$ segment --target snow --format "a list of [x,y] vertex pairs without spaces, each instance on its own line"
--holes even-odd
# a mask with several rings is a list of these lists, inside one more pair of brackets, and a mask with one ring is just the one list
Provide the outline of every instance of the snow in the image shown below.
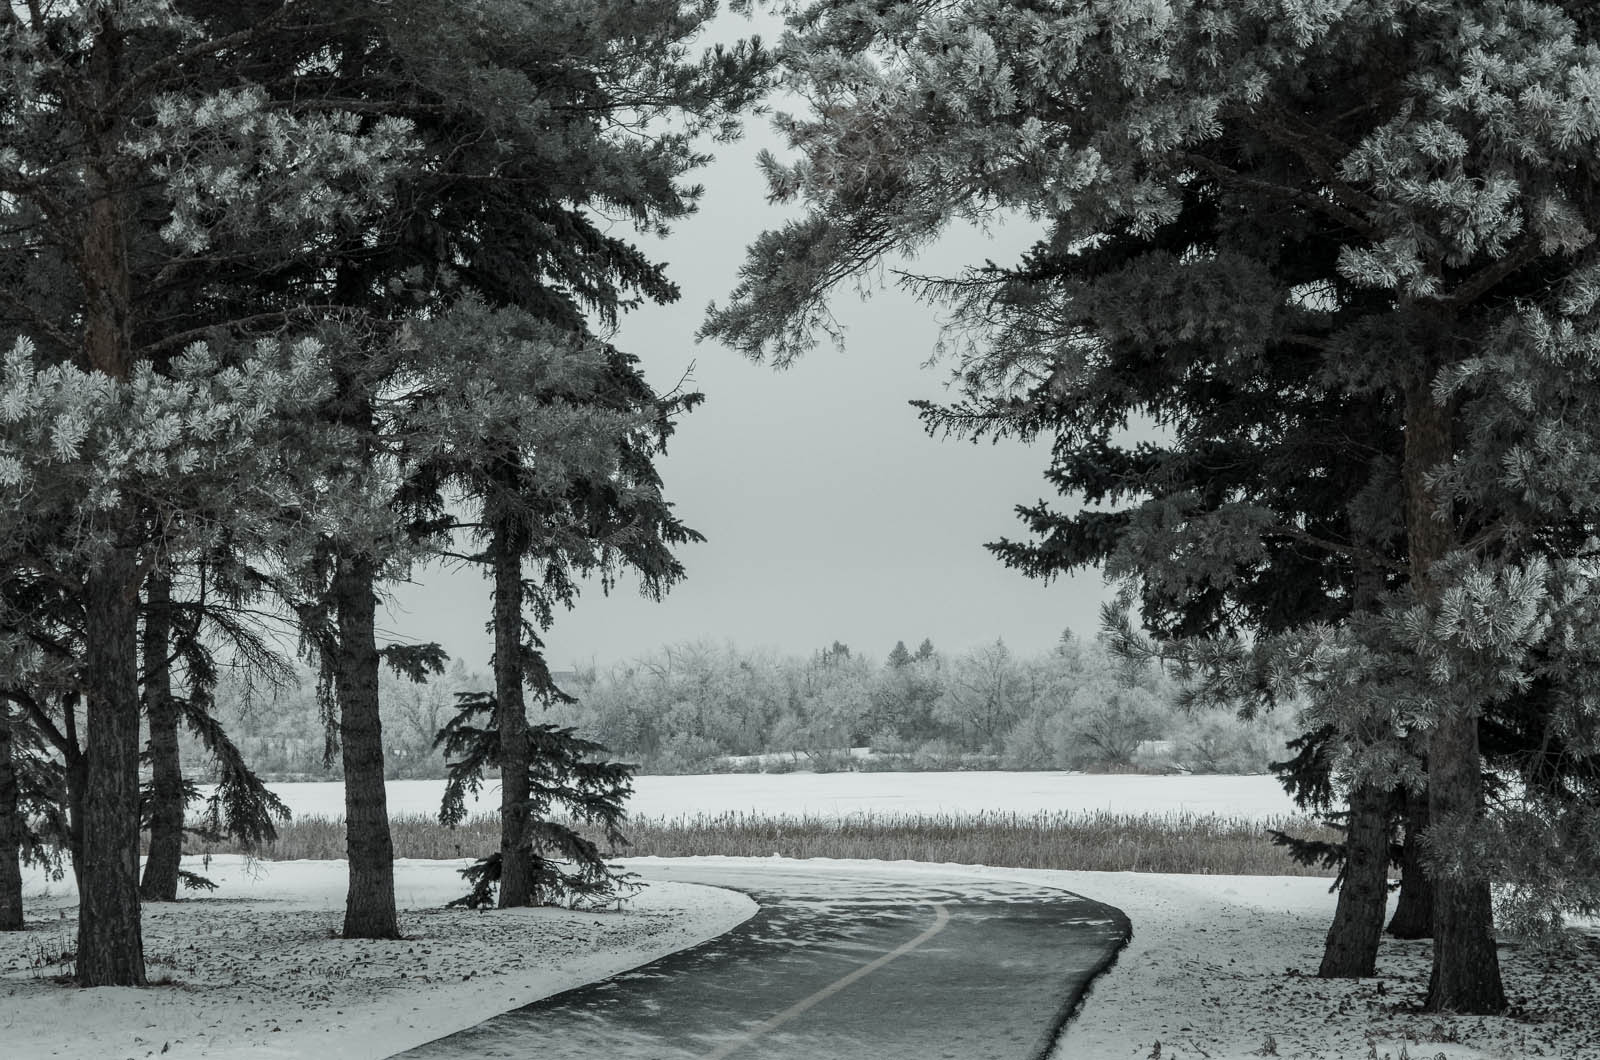
[[[658,819],[729,813],[839,817],[868,813],[877,816],[1073,813],[1104,811],[1127,814],[1191,813],[1258,818],[1280,817],[1297,811],[1273,776],[1190,775],[1184,776],[1097,775],[1058,772],[867,772],[638,776],[630,813]],[[269,784],[297,815],[343,816],[343,788],[338,783]],[[390,781],[387,786],[390,814],[437,814],[443,783],[439,781]],[[468,812],[487,813],[498,809],[498,785],[487,784]]]
[[[657,882],[621,912],[577,913],[555,910],[478,913],[439,908],[462,890],[455,862],[397,862],[396,887],[406,940],[395,944],[337,940],[346,883],[343,862],[251,862],[215,857],[209,867],[186,863],[223,884],[214,896],[146,908],[144,928],[152,975],[170,983],[148,990],[73,990],[56,985],[51,957],[73,947],[75,896],[68,885],[29,877],[29,931],[0,936],[0,1035],[5,1057],[381,1057],[564,989],[623,970],[729,930],[753,911],[747,898],[715,889]],[[1477,1060],[1530,1057],[1600,1060],[1600,925],[1585,924],[1566,953],[1554,956],[1503,943],[1501,969],[1516,1012],[1506,1019],[1426,1015],[1414,1011],[1426,984],[1430,943],[1383,940],[1376,979],[1326,982],[1313,977],[1335,901],[1324,878],[1236,877],[1030,870],[877,861],[834,862],[829,871],[958,872],[1066,889],[1122,908],[1132,920],[1135,936],[1114,967],[1095,984],[1053,1060],[1244,1060],[1273,1055],[1301,1060]],[[958,773],[954,774],[851,774],[640,778],[640,801],[654,817],[700,812],[953,813],[1109,810],[1130,813],[1205,812],[1258,817],[1285,813],[1284,800],[1269,777],[1144,777]],[[279,786],[298,813],[336,814],[342,801],[336,785]],[[439,785],[400,781],[389,785],[393,812],[430,812]],[[769,859],[718,859],[759,869]],[[640,868],[677,859],[637,859]]]
[[1130,915],[1135,935],[1113,968],[1098,980],[1052,1056],[1054,1060],[1147,1060],[1252,1060],[1264,1056],[1317,1060],[1372,1060],[1554,1057],[1569,1060],[1600,1057],[1600,937],[1593,924],[1583,924],[1569,953],[1548,956],[1502,943],[1500,957],[1507,996],[1521,1013],[1513,1019],[1416,1013],[1427,982],[1432,943],[1383,939],[1375,979],[1325,980],[1314,978],[1335,903],[1326,879],[1075,872],[1019,873],[1019,879],[1049,877],[1063,888],[1113,904]]
[[[745,755],[721,755],[714,762],[718,772],[739,771],[758,771],[777,765],[806,771],[812,763],[811,752],[796,749]],[[829,750],[826,754],[844,757],[859,763],[886,760],[885,756],[873,751],[871,747],[860,746]]]
[[654,883],[619,911],[583,912],[549,909],[482,912],[443,909],[444,902],[465,892],[459,862],[398,860],[395,867],[402,941],[363,941],[339,939],[347,879],[343,861],[255,862],[230,856],[186,859],[184,868],[208,875],[220,888],[206,897],[145,906],[142,925],[152,989],[62,987],[51,978],[64,970],[53,958],[75,947],[76,895],[70,881],[50,882],[35,872],[25,880],[29,930],[0,934],[0,1053],[9,1058],[284,1058],[326,1055],[348,1060],[385,1057],[546,996],[612,975],[724,933],[755,912],[754,902],[735,892],[686,884]]

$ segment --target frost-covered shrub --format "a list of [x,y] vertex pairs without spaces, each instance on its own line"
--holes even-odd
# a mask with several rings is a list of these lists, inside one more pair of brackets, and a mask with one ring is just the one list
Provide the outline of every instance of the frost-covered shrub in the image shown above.
[[911,761],[911,768],[918,770],[940,771],[961,769],[962,765],[962,750],[944,738],[936,738],[922,743],[913,754]]
[[666,738],[662,743],[657,753],[648,763],[650,772],[662,774],[686,774],[711,772],[713,762],[722,752],[716,742],[706,737],[685,733],[678,733]]
[[1181,719],[1175,728],[1170,742],[1172,762],[1195,773],[1245,774],[1266,772],[1271,762],[1287,757],[1286,741],[1296,734],[1288,717],[1268,715],[1245,721],[1224,712],[1206,712]]
[[1170,708],[1148,689],[1141,687],[1118,687],[1097,683],[1074,691],[1064,714],[1053,725],[1057,762],[1061,767],[1076,769],[1131,766],[1141,743],[1163,737],[1170,722]]
[[1058,756],[1060,743],[1059,718],[1041,710],[1035,710],[1026,715],[1006,733],[1003,743],[1001,759],[1005,768],[1022,770],[1055,768],[1059,765]]

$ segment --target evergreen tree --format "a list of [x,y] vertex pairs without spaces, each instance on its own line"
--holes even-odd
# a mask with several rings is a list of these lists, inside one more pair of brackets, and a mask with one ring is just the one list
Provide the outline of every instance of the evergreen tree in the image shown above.
[[[253,626],[241,621],[242,613],[260,594],[237,585],[222,552],[214,552],[189,580],[175,577],[179,572],[152,571],[147,583],[142,649],[142,667],[151,780],[142,794],[142,820],[150,838],[139,894],[144,901],[174,901],[180,884],[191,889],[211,886],[208,880],[180,868],[184,836],[190,833],[211,841],[227,838],[249,849],[276,838],[275,822],[289,817],[285,804],[264,785],[216,717],[212,696],[218,681],[215,646],[230,653],[235,664],[255,678],[281,683],[292,675],[289,665]],[[200,797],[196,787],[183,777],[178,740],[183,729],[195,736],[216,770],[216,790],[203,807],[199,824],[186,824],[187,807]]]
[[187,801],[178,748],[178,711],[173,694],[171,658],[172,633],[171,582],[162,572],[154,572],[146,579],[146,608],[141,642],[143,705],[148,731],[147,753],[152,777],[146,803],[146,825],[150,838],[139,890],[142,900],[175,901],[179,880],[184,818]]
[[[651,230],[691,213],[699,191],[680,179],[706,160],[695,140],[736,134],[735,116],[760,96],[769,62],[757,44],[690,49],[716,4],[600,2],[578,8],[507,0],[476,0],[471,17],[418,0],[381,7],[351,2],[306,12],[245,64],[270,70],[288,105],[304,95],[360,100],[366,113],[406,118],[422,144],[396,184],[397,209],[383,221],[350,228],[314,260],[272,278],[287,305],[330,302],[357,312],[361,330],[346,346],[358,352],[338,378],[331,417],[361,444],[344,482],[388,505],[392,516],[348,538],[325,538],[290,590],[320,660],[345,764],[352,876],[346,934],[392,934],[392,887],[388,881],[372,609],[378,586],[454,529],[482,531],[487,547],[478,557],[494,570],[499,753],[507,764],[507,872],[501,902],[521,901],[522,797],[523,690],[537,644],[522,616],[529,604],[541,625],[574,588],[565,572],[632,562],[680,529],[660,503],[645,445],[627,441],[617,464],[618,410],[665,425],[680,403],[655,399],[625,354],[607,352],[606,386],[594,386],[588,313],[608,327],[634,299],[671,300],[677,293],[658,264],[604,227],[601,216],[615,213]],[[561,358],[533,355],[526,365],[492,362],[534,349],[569,352],[579,385],[534,376]],[[538,447],[561,436],[575,464],[613,462],[584,485]],[[470,526],[452,526],[444,490],[465,489],[483,515]],[[541,579],[523,579],[523,562],[549,555],[552,566]],[[572,402],[591,398],[605,409],[580,426]],[[626,526],[609,521],[617,512],[643,516],[652,504],[656,513]],[[646,572],[647,586],[673,572]],[[413,316],[435,325],[409,329]]]
[[[263,93],[233,76],[208,80],[196,72],[237,43],[158,0],[7,7],[0,15],[0,57],[8,98],[1,127],[5,273],[22,278],[5,299],[15,342],[4,368],[5,567],[47,572],[75,614],[19,612],[6,631],[25,638],[64,623],[78,638],[64,650],[81,670],[86,721],[81,768],[68,763],[76,802],[81,894],[76,978],[85,985],[141,985],[144,979],[137,890],[139,705],[138,596],[145,570],[166,547],[170,527],[201,538],[215,526],[185,506],[195,494],[207,496],[206,515],[233,501],[230,522],[281,509],[285,499],[265,436],[295,403],[322,388],[315,350],[280,341],[258,347],[225,331],[234,318],[215,316],[211,335],[173,335],[159,318],[174,284],[219,263],[247,258],[258,268],[299,250],[336,219],[354,219],[377,201],[407,141],[404,126],[387,121],[361,129],[354,117],[314,103],[295,114],[265,110]],[[294,5],[280,5],[263,13],[263,27]]]
[[[430,477],[459,484],[480,502],[481,517],[470,528],[486,546],[465,559],[485,565],[494,582],[495,692],[462,708],[471,714],[488,703],[494,708],[494,756],[502,771],[502,840],[498,874],[501,906],[525,905],[534,900],[536,855],[529,843],[542,811],[523,779],[540,770],[523,694],[529,687],[544,701],[556,696],[538,639],[560,608],[572,604],[582,575],[598,572],[607,588],[623,567],[639,574],[645,593],[657,595],[683,575],[670,547],[699,537],[678,521],[663,498],[653,459],[672,431],[673,416],[697,395],[659,397],[646,385],[634,359],[596,343],[575,343],[568,332],[511,310],[493,311],[469,303],[438,321],[417,324],[416,339],[442,359],[457,355],[457,371],[440,375],[457,383],[455,389],[438,388],[418,414],[463,424],[463,430],[420,463]],[[509,345],[504,355],[480,361],[481,351]],[[536,578],[524,575],[525,563],[534,566]]]
[[[1074,463],[1073,488],[1144,499],[1125,511],[1084,516],[1082,531],[1010,553],[1052,569],[1111,553],[1111,572],[1136,577],[1170,605],[1145,616],[1160,633],[1206,632],[1220,596],[1254,602],[1229,619],[1252,631],[1272,612],[1286,632],[1249,650],[1220,646],[1205,659],[1235,690],[1277,695],[1310,681],[1316,710],[1337,729],[1352,790],[1421,780],[1388,731],[1410,732],[1424,749],[1434,883],[1434,962],[1427,1003],[1431,1009],[1495,1013],[1504,1007],[1491,926],[1490,877],[1511,881],[1531,901],[1581,903],[1582,797],[1570,788],[1525,780],[1518,795],[1535,822],[1512,844],[1484,798],[1480,726],[1502,715],[1555,732],[1593,733],[1597,714],[1583,662],[1593,581],[1583,549],[1600,500],[1594,481],[1596,377],[1581,351],[1596,330],[1594,268],[1595,24],[1577,3],[1399,3],[1106,6],[1063,12],[972,0],[938,10],[823,2],[796,12],[785,62],[801,94],[826,104],[783,125],[801,160],[767,166],[776,196],[807,200],[808,215],[756,240],[732,304],[711,314],[705,332],[782,363],[802,353],[827,326],[826,299],[834,285],[889,253],[918,250],[950,220],[1013,206],[1051,224],[1040,255],[1007,274],[927,287],[975,330],[965,374],[984,414],[1011,425],[1043,410],[1042,429],[1073,423],[1057,460]],[[1358,460],[1324,446],[1261,494],[1231,484],[1240,465],[1257,486],[1262,462],[1229,439],[1276,449],[1285,424],[1265,403],[1339,427]],[[1137,411],[1176,433],[1190,468],[1169,491],[1174,460],[1121,451],[1114,434]],[[1225,435],[1208,430],[1230,406],[1250,413]],[[1339,507],[1330,538],[1304,512]],[[1582,746],[1569,744],[1560,774],[1583,769]],[[1280,577],[1303,555],[1304,576]]]
[[[438,743],[452,761],[440,815],[441,822],[452,827],[466,819],[465,798],[480,788],[485,768],[499,767],[503,786],[518,791],[524,803],[511,818],[519,828],[515,849],[495,851],[460,871],[472,886],[468,894],[449,903],[474,908],[561,904],[572,908],[600,906],[634,892],[633,876],[607,863],[595,842],[561,820],[551,820],[551,810],[559,810],[567,822],[599,828],[611,850],[627,843],[621,832],[627,798],[632,790],[632,766],[603,760],[604,746],[575,735],[572,729],[543,724],[523,727],[525,773],[520,784],[508,783],[497,720],[506,716],[489,693],[463,693],[458,697],[459,711],[439,734]],[[565,696],[550,683],[548,670],[537,666],[527,681],[542,699],[559,700]],[[507,886],[516,886],[523,892],[508,901],[504,896]],[[513,883],[510,872],[522,873],[523,879]]]
[[899,640],[886,658],[886,664],[893,669],[900,669],[912,663],[912,658],[903,640]]
[[[360,442],[344,481],[391,513],[345,537],[327,536],[287,588],[323,668],[330,742],[344,757],[351,871],[346,934],[394,934],[377,681],[379,657],[419,676],[431,665],[428,650],[376,645],[373,613],[382,582],[401,573],[452,529],[444,488],[477,489],[494,516],[487,553],[498,557],[495,623],[503,754],[517,757],[522,672],[521,561],[547,541],[518,523],[516,512],[548,506],[548,496],[516,497],[526,480],[547,484],[561,477],[554,467],[523,474],[526,451],[549,434],[533,414],[500,419],[495,430],[529,428],[522,436],[482,434],[493,415],[457,385],[468,378],[523,412],[512,379],[527,379],[520,366],[463,366],[465,351],[415,341],[405,322],[412,317],[472,319],[479,359],[519,349],[525,325],[565,331],[556,346],[583,345],[591,312],[608,325],[633,298],[669,299],[677,294],[659,266],[601,225],[599,215],[614,211],[649,229],[690,213],[697,191],[678,178],[707,159],[694,149],[697,135],[733,135],[733,116],[760,94],[768,61],[756,44],[692,53],[689,44],[715,9],[715,4],[598,2],[579,8],[498,0],[475,0],[471,16],[417,0],[382,6],[343,1],[300,12],[252,53],[243,65],[280,89],[285,107],[307,94],[360,101],[365,112],[408,120],[421,145],[395,187],[397,208],[381,221],[350,227],[297,270],[282,270],[270,281],[286,307],[331,302],[357,315],[343,345],[354,355],[342,368],[326,415]],[[518,895],[515,870],[501,897]],[[475,464],[462,458],[477,446],[486,454]]]

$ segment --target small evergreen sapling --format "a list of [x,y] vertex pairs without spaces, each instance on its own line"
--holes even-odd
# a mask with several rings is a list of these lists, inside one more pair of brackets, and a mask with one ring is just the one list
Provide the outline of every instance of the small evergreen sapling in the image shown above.
[[[628,844],[621,832],[626,800],[631,793],[634,766],[605,760],[605,746],[576,735],[573,729],[541,724],[528,726],[528,824],[523,836],[533,873],[533,904],[590,909],[625,899],[637,891],[636,876],[605,861],[597,843],[578,831],[578,826],[597,826],[611,849]],[[440,732],[434,746],[442,748],[449,761],[447,787],[441,804],[440,821],[450,827],[458,826],[466,817],[465,797],[480,790],[485,771],[499,766],[499,735],[495,722],[497,702],[492,692],[457,693],[458,712]],[[495,906],[502,858],[497,850],[461,871],[472,889],[449,905],[482,908]],[[550,818],[552,808],[566,811],[567,821]],[[548,697],[567,698],[554,689],[543,692]]]

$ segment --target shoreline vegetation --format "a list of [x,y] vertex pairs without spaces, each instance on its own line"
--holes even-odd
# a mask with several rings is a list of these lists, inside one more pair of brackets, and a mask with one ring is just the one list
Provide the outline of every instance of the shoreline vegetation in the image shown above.
[[[1332,870],[1300,865],[1272,840],[1273,830],[1335,842],[1339,833],[1303,817],[1252,818],[1187,812],[1134,814],[1090,811],[1067,812],[892,815],[867,813],[833,816],[728,812],[660,818],[641,816],[623,826],[630,845],[611,852],[616,857],[733,856],[900,860],[1023,868],[1267,876],[1333,876]],[[401,813],[390,818],[396,858],[448,859],[480,856],[498,843],[498,818],[476,814],[454,829],[445,827],[429,814]],[[250,852],[233,843],[189,842],[185,854],[250,854],[268,861],[337,859],[344,856],[345,832],[342,818],[308,814],[278,826],[278,839]]]

